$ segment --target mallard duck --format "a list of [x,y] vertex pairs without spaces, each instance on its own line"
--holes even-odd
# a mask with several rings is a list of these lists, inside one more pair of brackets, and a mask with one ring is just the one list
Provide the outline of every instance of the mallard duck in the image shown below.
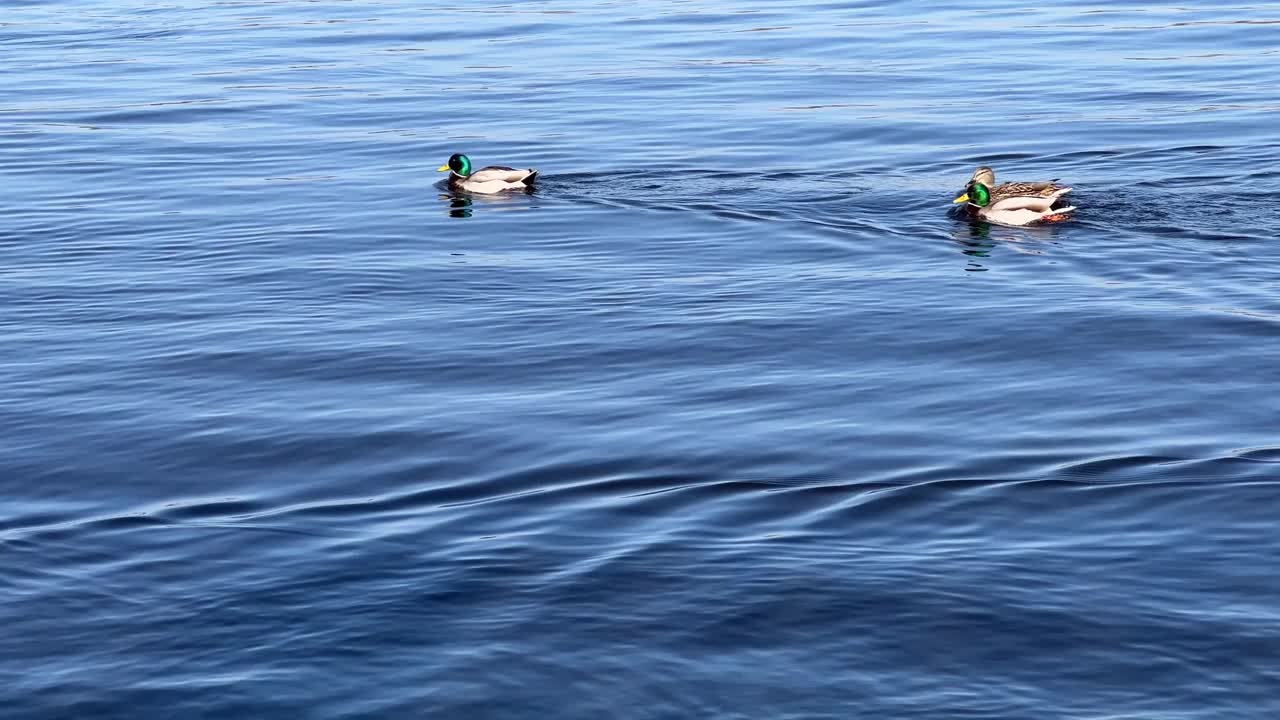
[[501,166],[488,166],[474,171],[469,157],[462,154],[453,154],[446,164],[437,169],[438,172],[450,171],[448,183],[451,188],[480,193],[496,193],[512,190],[524,190],[531,187],[537,175],[537,171],[533,169],[517,169]]
[[963,194],[953,200],[953,204],[967,203],[966,209],[977,218],[998,224],[1018,226],[1055,222],[1066,219],[1076,208],[1072,206],[1054,207],[1055,202],[1073,189],[1050,182],[1012,182],[996,185],[994,170],[984,166],[976,169]]

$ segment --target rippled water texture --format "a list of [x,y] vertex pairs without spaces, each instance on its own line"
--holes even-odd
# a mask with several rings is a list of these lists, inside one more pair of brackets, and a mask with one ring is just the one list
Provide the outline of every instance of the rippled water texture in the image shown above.
[[[1152,3],[587,1],[441,5],[412,1],[8,0],[0,10],[0,603],[0,707],[5,718],[343,718],[1203,720],[1280,718],[1280,292],[1280,8],[1276,4]],[[1072,184],[1076,221],[1026,230],[970,224],[949,203],[979,163],[1005,178]],[[434,171],[451,153],[543,171],[538,193],[497,198],[451,195]]]

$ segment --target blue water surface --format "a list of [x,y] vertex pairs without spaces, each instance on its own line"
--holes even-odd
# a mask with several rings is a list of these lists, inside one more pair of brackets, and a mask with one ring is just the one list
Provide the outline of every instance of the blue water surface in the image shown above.
[[[562,0],[440,5],[420,0],[8,0],[0,10],[0,664],[3,718],[341,718],[1207,720],[1280,718],[1280,5],[1274,3],[817,0]],[[1007,178],[1066,182],[1080,213],[1069,222],[1024,230],[969,222],[949,205],[979,163]],[[542,171],[539,191],[495,198],[451,193],[433,170],[451,154]]]

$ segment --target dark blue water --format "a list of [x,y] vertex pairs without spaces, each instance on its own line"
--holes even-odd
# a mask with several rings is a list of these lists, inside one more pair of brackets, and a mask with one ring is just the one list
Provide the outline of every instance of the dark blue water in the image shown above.
[[[1280,717],[1280,5],[1212,3],[847,2],[564,1],[442,5],[416,1],[19,0],[0,9],[0,698],[3,718],[348,718],[1196,720]],[[1075,187],[1076,221],[1032,230],[970,224],[948,204],[980,163],[1009,179],[1062,181]],[[501,198],[451,196],[433,170],[452,153],[543,171],[538,193]]]

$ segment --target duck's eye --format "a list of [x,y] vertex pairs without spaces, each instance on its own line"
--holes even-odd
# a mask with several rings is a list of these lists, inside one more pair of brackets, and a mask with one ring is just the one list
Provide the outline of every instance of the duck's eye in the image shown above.
[[990,202],[990,196],[989,189],[981,183],[973,182],[968,186],[967,191],[971,203],[979,207],[986,207]]

